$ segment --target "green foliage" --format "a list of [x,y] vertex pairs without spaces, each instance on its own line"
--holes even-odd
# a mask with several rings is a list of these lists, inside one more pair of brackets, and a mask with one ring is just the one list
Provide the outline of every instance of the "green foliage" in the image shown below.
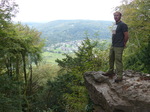
[[21,89],[20,91],[20,89],[21,83],[12,79],[12,78],[6,75],[2,75],[1,77],[0,75],[0,112],[20,112],[22,108],[21,109],[22,100],[22,96],[20,94]]
[[[94,41],[88,38],[85,39],[82,43],[78,48],[78,51],[75,51],[73,55],[65,54],[63,59],[59,57],[56,61],[60,67],[56,67],[56,65],[47,65],[46,63],[38,64],[41,60],[42,47],[44,46],[43,41],[40,37],[42,35],[37,30],[27,27],[29,26],[18,24],[10,24],[10,20],[13,15],[11,13],[7,14],[3,9],[2,5],[0,5],[0,22],[1,26],[0,33],[0,90],[0,111],[5,112],[19,112],[23,111],[28,112],[41,112],[45,111],[50,112],[92,112],[93,108],[93,104],[89,98],[87,91],[84,84],[83,74],[88,71],[92,71],[107,70],[108,66],[108,48],[109,44],[107,42],[98,40],[98,38],[104,38],[110,36],[108,31],[106,29],[110,24],[109,22],[103,23],[97,21],[93,22],[85,21],[56,21],[48,23],[43,26],[46,30],[42,28],[38,29],[44,33],[41,37],[50,37],[56,39],[46,42],[51,44],[57,42],[67,41],[80,39],[81,40],[85,31],[89,32],[90,35],[85,34],[87,38],[88,37],[92,35],[92,39],[97,39],[98,41]],[[150,73],[150,37],[149,39],[150,26],[149,19],[150,21],[149,12],[149,0],[133,0],[132,2],[121,5],[118,9],[124,14],[123,19],[129,26],[130,39],[127,47],[125,51],[125,68]],[[16,6],[17,5],[12,5],[13,12]],[[9,18],[3,19],[4,16]],[[56,27],[48,27],[52,25]],[[96,31],[96,33],[93,37],[93,35]],[[47,55],[45,52],[44,56]],[[69,45],[65,47],[70,47]],[[38,65],[37,67],[33,65]]]
[[80,76],[73,74],[66,73],[66,74],[61,75],[57,75],[59,76],[53,79],[55,80],[49,80],[47,84],[47,92],[49,92],[48,99],[48,107],[55,112],[64,112],[69,111],[67,112],[72,112],[76,111],[85,112],[85,106],[86,106],[88,102],[87,99],[88,99],[87,92],[84,86],[83,85],[83,81],[82,81]]
[[129,31],[130,39],[128,43],[128,48],[126,49],[125,56],[126,56],[125,61],[126,61],[125,64],[126,69],[133,69],[138,71],[150,73],[149,70],[149,60],[145,57],[149,56],[149,51],[148,53],[150,38],[150,33],[149,35],[150,29],[150,10],[149,12],[150,1],[148,0],[134,0],[130,2],[127,2],[127,0],[124,0],[124,4],[123,4],[117,8],[117,9],[123,13],[123,21],[124,21],[128,24],[129,28]]
[[75,50],[74,54],[75,52],[75,57],[70,56],[67,54],[64,55],[67,57],[61,60],[57,59],[56,62],[58,62],[58,65],[62,67],[64,69],[69,72],[69,71],[73,71],[81,73],[81,74],[87,71],[100,70],[101,64],[101,59],[96,57],[96,54],[94,52],[94,48],[95,48],[97,44],[96,40],[95,42],[91,42],[91,40],[87,38],[87,39],[82,42],[81,46],[78,47],[78,51],[76,52]]
[[6,34],[9,23],[11,23],[12,16],[13,17],[14,17],[18,10],[17,9],[18,6],[17,5],[14,1],[14,0],[9,1],[11,0],[1,0],[0,3],[0,37],[6,36]]
[[144,46],[143,48],[139,49],[140,50],[136,52],[130,55],[129,54],[130,58],[129,57],[125,57],[127,58],[125,64],[125,68],[129,68],[133,70],[145,72],[143,73],[150,73],[150,68],[149,70],[150,66],[150,57],[149,59],[150,55],[150,41],[148,45],[149,46]]
[[87,106],[88,102],[88,97],[86,89],[84,86],[79,86],[75,85],[71,87],[70,87],[72,91],[72,93],[65,93],[63,96],[64,100],[66,101],[65,110],[69,112],[78,112],[76,111],[84,112],[86,111],[85,107]]
[[[8,69],[10,65],[8,65],[8,61],[9,63],[10,59],[9,60],[5,60],[6,56],[7,55],[12,56],[12,53],[9,52],[12,51],[8,48],[10,48],[10,45],[12,48],[13,44],[12,46],[11,43],[11,39],[9,38],[8,40],[8,37],[13,36],[15,33],[13,27],[12,29],[11,21],[12,17],[14,17],[17,11],[17,4],[13,1],[15,0],[8,1],[10,0],[1,0],[0,3],[0,51],[1,49],[0,56],[1,57],[0,60],[1,64],[0,65],[0,70],[1,68],[0,74],[5,72],[5,69],[7,66],[7,70]],[[12,70],[9,70],[8,74],[11,74]],[[6,67],[4,65],[5,62]]]
[[[21,85],[20,81],[16,80],[16,76],[12,77],[9,75],[13,73],[13,68],[9,67],[12,66],[9,62],[11,61],[13,62],[14,57],[12,51],[13,48],[11,47],[15,44],[11,45],[14,42],[10,42],[12,41],[11,38],[7,38],[14,35],[15,34],[13,28],[12,30],[11,21],[12,17],[14,17],[17,11],[17,7],[16,3],[12,0],[11,1],[7,0],[1,0],[0,3],[0,52],[0,90],[0,111],[3,112],[20,112],[22,109],[21,105],[22,101],[21,91],[20,87]],[[13,58],[8,58],[8,56]],[[7,71],[6,69],[7,67]]]
[[41,86],[46,84],[48,79],[52,79],[51,80],[55,77],[57,77],[57,73],[60,69],[57,65],[53,64],[40,64],[40,65],[36,67],[37,66],[33,67],[33,81],[39,82],[38,83],[38,85],[42,85]]
[[[34,29],[20,23],[16,24],[11,24],[11,19],[14,15],[13,11],[15,11],[16,3],[9,7],[5,7],[10,3],[6,0],[2,0],[0,7],[0,27],[1,25],[0,34],[0,68],[0,104],[0,111],[7,112],[22,112],[20,111],[29,112],[40,112],[44,111],[65,112],[65,111],[76,112],[76,111],[83,112],[87,111],[88,112],[92,111],[91,101],[90,101],[86,90],[84,86],[83,74],[85,71],[98,70],[100,69],[102,61],[101,59],[96,57],[96,53],[94,50],[98,42],[91,41],[90,39],[86,39],[78,48],[79,50],[75,52],[75,57],[72,57],[66,54],[66,58],[62,60],[57,60],[61,68],[62,68],[57,77],[57,71],[60,69],[51,65],[42,65],[38,64],[41,60],[41,55],[44,44],[43,40],[40,37],[41,33]],[[74,31],[72,28],[70,29],[72,22],[68,24],[70,24],[67,29],[62,29],[61,33],[68,37],[66,38],[55,38],[61,41],[66,41],[82,37],[82,33],[86,30],[90,30],[89,26],[93,28],[90,32],[90,35],[98,29],[99,29],[99,25],[92,27],[92,23],[84,22],[82,20],[83,24],[89,24],[84,26],[77,24],[72,24],[75,25]],[[60,33],[56,32],[57,37],[60,37]],[[100,35],[97,33],[96,38]],[[71,35],[67,35],[69,31]],[[37,69],[34,65],[38,65]],[[48,79],[49,79],[48,83],[45,85]],[[94,22],[95,25],[98,22]],[[106,26],[101,23],[102,26]],[[77,34],[74,36],[71,34]],[[51,41],[54,43],[56,41]]]
[[65,101],[63,97],[63,94],[67,93],[71,93],[71,89],[69,87],[72,85],[73,86],[71,82],[72,82],[73,78],[74,80],[75,78],[74,76],[69,74],[64,74],[66,75],[61,76],[63,75],[60,75],[57,77],[56,78],[54,81],[49,81],[48,84],[49,89],[50,93],[49,102],[49,107],[56,112],[64,112],[65,110],[65,105],[66,105]]
[[104,47],[102,47],[98,46],[98,41],[94,41],[89,39],[90,38],[86,38],[78,48],[78,49],[79,50],[74,52],[74,56],[71,56],[67,54],[65,54],[66,58],[62,59],[63,60],[57,59],[56,61],[61,68],[58,77],[56,77],[53,81],[49,81],[48,83],[48,87],[50,91],[50,104],[49,106],[53,111],[58,112],[66,112],[64,111],[73,112],[91,112],[93,108],[92,109],[92,104],[87,93],[87,91],[84,85],[84,83],[83,74],[87,71],[97,71],[101,69],[103,64],[101,57],[96,57],[99,56],[100,56],[100,54],[97,50],[99,47],[99,49]]
[[[40,34],[37,30],[33,29],[31,29],[27,26],[24,26],[20,24],[12,24],[8,21],[4,21],[8,24],[4,26],[2,25],[3,27],[0,33],[0,52],[0,74],[2,82],[0,87],[1,91],[0,98],[1,96],[1,105],[0,109],[5,112],[20,112],[21,110],[28,111],[32,110],[33,106],[30,105],[33,104],[33,100],[35,99],[34,95],[37,95],[33,93],[36,92],[40,91],[39,87],[40,86],[35,83],[33,83],[32,76],[32,65],[33,61],[36,65],[41,59],[41,56],[43,44],[43,40],[40,38]],[[22,84],[21,86],[19,83],[20,81]],[[7,15],[7,9],[6,11],[5,15],[6,13]],[[34,90],[35,88],[39,90]]]
[[[27,26],[23,26],[20,24],[12,25],[14,24],[9,24],[9,28],[6,29],[8,29],[7,36],[5,37],[0,38],[0,46],[1,54],[0,52],[1,60],[0,58],[1,64],[0,64],[2,67],[4,72],[8,73],[8,75],[19,74],[19,72],[21,73],[23,69],[24,69],[24,74],[26,72],[25,70],[27,66],[26,64],[30,65],[33,61],[34,62],[37,64],[37,62],[41,59],[40,54],[41,54],[43,45],[44,45],[42,40],[40,38],[40,33],[35,30],[36,29],[31,29]],[[21,69],[21,65],[23,59],[24,68]],[[27,76],[25,76],[25,80],[27,81]]]

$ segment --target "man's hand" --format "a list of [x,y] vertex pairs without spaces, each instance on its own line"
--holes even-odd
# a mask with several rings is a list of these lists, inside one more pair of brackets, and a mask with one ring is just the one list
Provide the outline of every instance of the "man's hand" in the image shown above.
[[124,47],[126,47],[126,44],[129,38],[128,32],[124,32]]

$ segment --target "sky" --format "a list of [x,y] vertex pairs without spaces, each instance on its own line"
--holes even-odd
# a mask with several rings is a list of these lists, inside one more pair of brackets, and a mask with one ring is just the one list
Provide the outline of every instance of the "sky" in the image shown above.
[[19,13],[17,13],[15,19],[14,17],[13,21],[26,22],[47,22],[57,20],[67,20],[71,19],[73,20],[77,19],[92,20],[105,20],[112,21],[114,20],[113,17],[114,8],[119,5],[121,4],[121,0],[16,0],[16,2],[19,6]]

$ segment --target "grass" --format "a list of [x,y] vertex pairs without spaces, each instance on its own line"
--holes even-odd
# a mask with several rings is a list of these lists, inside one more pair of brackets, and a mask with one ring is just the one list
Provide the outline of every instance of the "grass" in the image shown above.
[[62,54],[60,53],[44,52],[42,55],[43,59],[43,61],[41,62],[45,63],[58,64],[54,61],[57,59],[62,59],[66,57]]

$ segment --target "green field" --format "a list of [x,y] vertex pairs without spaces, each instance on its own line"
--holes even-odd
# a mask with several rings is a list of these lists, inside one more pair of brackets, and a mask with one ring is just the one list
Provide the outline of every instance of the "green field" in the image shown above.
[[54,64],[58,64],[54,61],[57,59],[62,59],[66,57],[62,54],[60,53],[44,52],[42,55],[43,60],[41,61],[44,63],[48,64],[49,63]]

